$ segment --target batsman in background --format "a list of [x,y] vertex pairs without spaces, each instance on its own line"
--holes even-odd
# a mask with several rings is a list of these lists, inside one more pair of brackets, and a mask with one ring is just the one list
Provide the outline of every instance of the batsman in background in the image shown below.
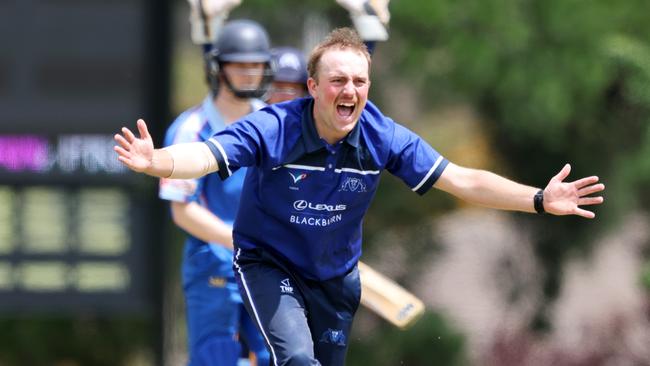
[[[199,179],[161,179],[159,197],[170,201],[173,222],[187,233],[182,262],[182,281],[185,298],[188,330],[189,366],[236,366],[241,352],[238,336],[242,338],[255,357],[258,366],[267,366],[270,362],[270,356],[261,335],[244,308],[232,268],[233,249],[232,238],[232,226],[236,215],[245,173],[244,168],[233,175],[234,179],[222,182],[217,175],[208,175]],[[206,55],[209,82],[211,91],[201,104],[182,113],[167,130],[164,145],[203,141],[245,115],[261,108],[265,105],[259,98],[267,92],[272,76],[270,66],[270,43],[266,32],[256,21],[238,20],[224,24],[218,23],[218,34],[212,51]],[[218,12],[219,19],[225,19],[230,6],[237,4],[230,1],[214,1],[211,9]],[[193,21],[193,40],[198,35]],[[206,33],[200,42],[208,41]],[[192,8],[193,17],[198,9]]]

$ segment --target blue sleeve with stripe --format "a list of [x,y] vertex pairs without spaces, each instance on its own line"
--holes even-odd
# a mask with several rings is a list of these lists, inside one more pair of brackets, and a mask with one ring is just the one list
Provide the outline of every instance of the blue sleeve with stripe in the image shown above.
[[415,192],[421,195],[427,192],[441,175],[448,163],[448,161],[419,136],[405,127],[395,123],[395,127],[391,144],[388,161],[386,168],[391,173],[400,178]]
[[219,166],[218,174],[223,180],[241,167],[260,166],[266,156],[274,151],[279,143],[279,125],[275,116],[265,110],[253,113],[216,134],[206,142],[216,159]]

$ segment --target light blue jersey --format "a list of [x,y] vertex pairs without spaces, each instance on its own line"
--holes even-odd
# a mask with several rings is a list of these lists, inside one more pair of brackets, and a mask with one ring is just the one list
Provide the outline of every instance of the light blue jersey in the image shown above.
[[[232,226],[236,216],[246,169],[242,169],[227,181],[223,181],[215,175],[210,175],[197,179],[180,180],[176,179],[160,179],[159,197],[166,200],[182,202],[197,202],[208,209],[225,223]],[[165,136],[164,146],[181,143],[205,141],[217,132],[223,130],[226,126],[221,115],[215,107],[212,96],[208,95],[201,104],[182,113],[169,127]],[[232,251],[217,243],[210,243],[209,247],[213,252],[223,263],[221,276],[232,276]],[[206,243],[188,234],[188,246],[202,246]],[[266,105],[261,101],[254,98],[251,102],[251,112],[260,109]]]
[[[246,341],[250,350],[256,353],[258,360],[268,363],[269,356],[261,337],[245,311],[232,269],[233,251],[218,243],[206,243],[188,233],[184,249],[182,267],[182,279],[186,305],[189,345],[189,365],[234,366],[240,351],[239,343],[235,340],[237,333]],[[217,175],[211,174],[200,179],[160,179],[159,197],[165,200],[180,202],[196,202],[206,208],[225,223],[232,226],[237,214],[243,182],[246,173],[244,168],[227,181],[222,181]],[[201,104],[182,113],[167,130],[164,145],[168,146],[173,144],[205,141],[217,132],[223,130],[226,126],[221,115],[214,104],[212,95],[208,95]],[[258,100],[251,100],[251,112],[263,107],[264,103]]]

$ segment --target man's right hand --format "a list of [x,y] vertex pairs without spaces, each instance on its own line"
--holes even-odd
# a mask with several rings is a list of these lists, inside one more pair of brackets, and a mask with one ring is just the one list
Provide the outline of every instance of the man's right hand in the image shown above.
[[140,118],[137,122],[137,127],[141,138],[137,138],[128,128],[124,127],[121,129],[122,135],[117,134],[113,137],[119,145],[114,148],[118,155],[118,160],[132,170],[138,172],[148,173],[153,164],[154,147],[152,138],[148,131],[145,121]]

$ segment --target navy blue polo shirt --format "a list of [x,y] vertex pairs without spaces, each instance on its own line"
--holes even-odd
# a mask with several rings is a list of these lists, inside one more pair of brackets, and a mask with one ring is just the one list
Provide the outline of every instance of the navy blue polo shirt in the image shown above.
[[338,144],[330,146],[318,136],[313,119],[313,98],[303,98],[266,107],[245,117],[214,136],[206,142],[217,159],[220,175],[224,180],[240,167],[255,166],[247,171],[233,234],[236,247],[246,250],[261,247],[285,261],[302,275],[310,279],[325,280],[343,275],[353,268],[361,256],[362,221],[378,186],[381,171],[385,169],[402,179],[414,191],[421,195],[429,190],[449,163],[426,142],[414,133],[385,116],[372,102],[367,103],[355,128]]

